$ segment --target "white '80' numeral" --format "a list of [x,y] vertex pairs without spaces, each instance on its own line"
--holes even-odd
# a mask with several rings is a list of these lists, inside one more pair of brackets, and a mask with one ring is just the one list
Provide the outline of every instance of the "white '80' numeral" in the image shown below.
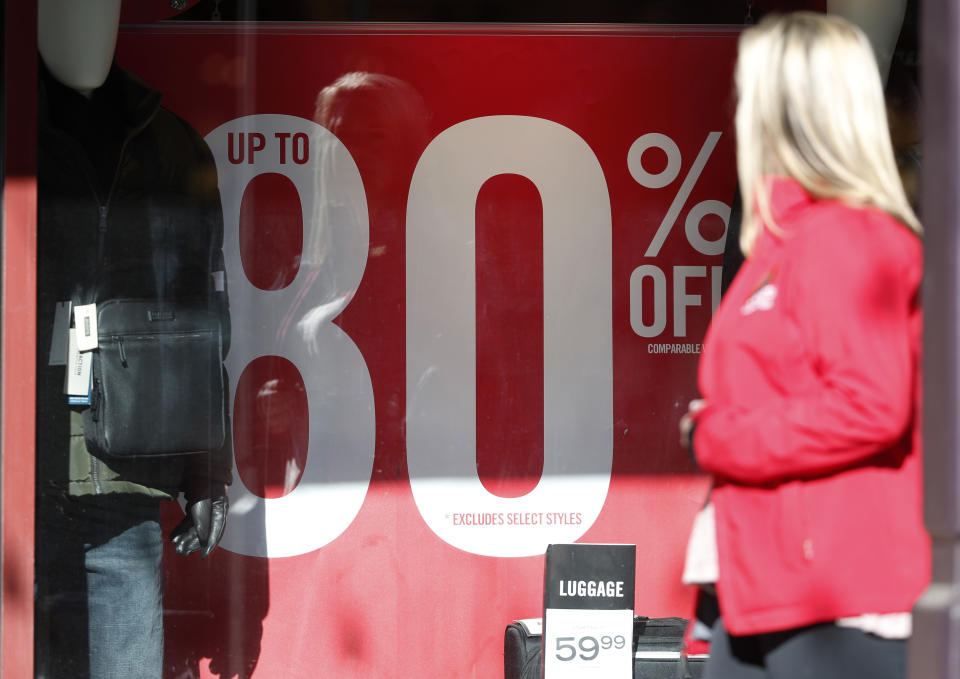
[[[474,554],[505,557],[541,555],[550,542],[574,542],[594,523],[606,499],[612,469],[612,391],[611,208],[605,180],[597,158],[584,140],[566,127],[544,119],[519,116],[493,116],[465,121],[442,132],[424,151],[411,182],[407,207],[406,252],[407,459],[412,493],[424,521],[445,543]],[[331,321],[345,307],[363,275],[370,235],[361,175],[345,146],[323,127],[293,116],[261,115],[235,119],[206,136],[217,162],[225,225],[225,244],[234,338],[227,365],[234,384],[245,366],[259,356],[278,355],[290,360],[302,374],[309,404],[309,451],[300,484],[285,497],[267,500],[250,493],[236,472],[230,493],[231,517],[221,546],[240,554],[268,557],[291,556],[317,550],[343,533],[361,509],[372,471],[375,437],[374,402],[368,367],[353,341]],[[498,498],[483,487],[476,470],[475,205],[481,186],[493,176],[510,173],[527,177],[539,190],[543,211],[544,465],[538,485],[523,497]],[[304,207],[304,257],[298,276],[283,290],[265,292],[251,285],[242,268],[238,237],[239,211],[245,188],[257,174],[277,172],[294,182]],[[579,522],[516,526],[454,526],[449,516],[455,512],[500,513],[529,512],[577,515]],[[228,134],[258,133],[255,163],[229,161]],[[306,132],[312,142],[308,162],[281,163],[283,140]],[[309,277],[311,252],[326,253]],[[308,309],[290,322],[289,309]]]
[[[278,355],[295,364],[305,384],[309,413],[309,446],[300,483],[284,497],[265,499],[248,491],[234,464],[234,482],[229,491],[231,511],[221,546],[236,553],[264,557],[294,556],[320,549],[344,532],[362,507],[372,473],[375,442],[374,396],[368,368],[358,348],[342,330],[331,322],[346,306],[363,277],[370,239],[366,199],[358,168],[344,145],[325,128],[302,118],[283,115],[254,115],[233,120],[212,131],[205,139],[216,157],[225,228],[224,246],[231,307],[232,341],[226,364],[234,386],[246,365],[260,356]],[[271,171],[286,176],[297,187],[303,211],[304,249],[297,275],[290,285],[275,291],[258,290],[248,280],[242,268],[239,238],[240,205],[246,188],[254,177]],[[234,144],[241,137],[257,140],[246,147],[257,152],[242,162],[230,162],[228,143],[232,132]],[[310,139],[308,162],[284,151],[283,143],[291,139]]]

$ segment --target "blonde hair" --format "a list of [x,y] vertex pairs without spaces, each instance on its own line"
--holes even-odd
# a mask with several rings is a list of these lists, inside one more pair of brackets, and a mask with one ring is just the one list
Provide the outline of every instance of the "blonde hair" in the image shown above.
[[736,74],[738,101],[736,116],[738,174],[745,209],[739,245],[749,255],[762,224],[776,231],[770,210],[769,184],[764,179],[773,175],[790,176],[815,198],[838,200],[882,209],[919,235],[922,230],[903,189],[892,150],[881,80],[869,41],[860,29],[840,17],[804,12],[769,17],[741,34]]

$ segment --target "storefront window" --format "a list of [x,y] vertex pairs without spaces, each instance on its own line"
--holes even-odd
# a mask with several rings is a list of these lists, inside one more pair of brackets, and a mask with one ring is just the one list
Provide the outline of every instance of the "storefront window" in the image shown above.
[[[635,615],[691,619],[697,592],[679,581],[689,529],[709,482],[678,443],[677,423],[697,393],[696,367],[706,329],[736,262],[731,247],[738,221],[732,77],[740,28],[772,11],[827,10],[825,2],[377,2],[242,2],[195,0],[173,10],[164,2],[40,0],[39,21],[35,677],[501,676],[506,625],[543,614],[544,552],[551,543],[636,544]],[[911,182],[917,166],[915,7],[909,2],[899,41],[888,42],[890,107],[902,171]]]

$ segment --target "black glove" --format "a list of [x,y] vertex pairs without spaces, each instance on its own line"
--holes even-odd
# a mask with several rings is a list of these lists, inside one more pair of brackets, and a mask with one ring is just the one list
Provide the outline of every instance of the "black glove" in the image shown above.
[[228,501],[225,485],[215,489],[210,489],[198,498],[188,491],[187,496],[186,516],[171,533],[170,539],[179,555],[188,555],[200,549],[202,558],[208,556],[217,545],[223,533],[228,511]]

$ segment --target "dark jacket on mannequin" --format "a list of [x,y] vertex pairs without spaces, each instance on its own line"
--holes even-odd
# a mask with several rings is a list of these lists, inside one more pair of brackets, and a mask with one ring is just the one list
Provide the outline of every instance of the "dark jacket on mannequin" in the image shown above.
[[226,442],[220,451],[161,457],[120,458],[96,457],[87,451],[83,441],[82,406],[68,406],[63,390],[65,367],[47,365],[56,303],[73,299],[85,302],[122,298],[140,298],[171,302],[202,299],[222,315],[225,354],[229,345],[230,328],[222,250],[223,226],[215,163],[206,144],[189,124],[160,105],[160,94],[115,64],[103,85],[86,98],[55,80],[41,64],[39,99],[38,220],[38,359],[37,412],[38,484],[52,490],[67,490],[74,495],[120,492],[170,497],[189,487],[230,482],[232,463],[229,421]]

